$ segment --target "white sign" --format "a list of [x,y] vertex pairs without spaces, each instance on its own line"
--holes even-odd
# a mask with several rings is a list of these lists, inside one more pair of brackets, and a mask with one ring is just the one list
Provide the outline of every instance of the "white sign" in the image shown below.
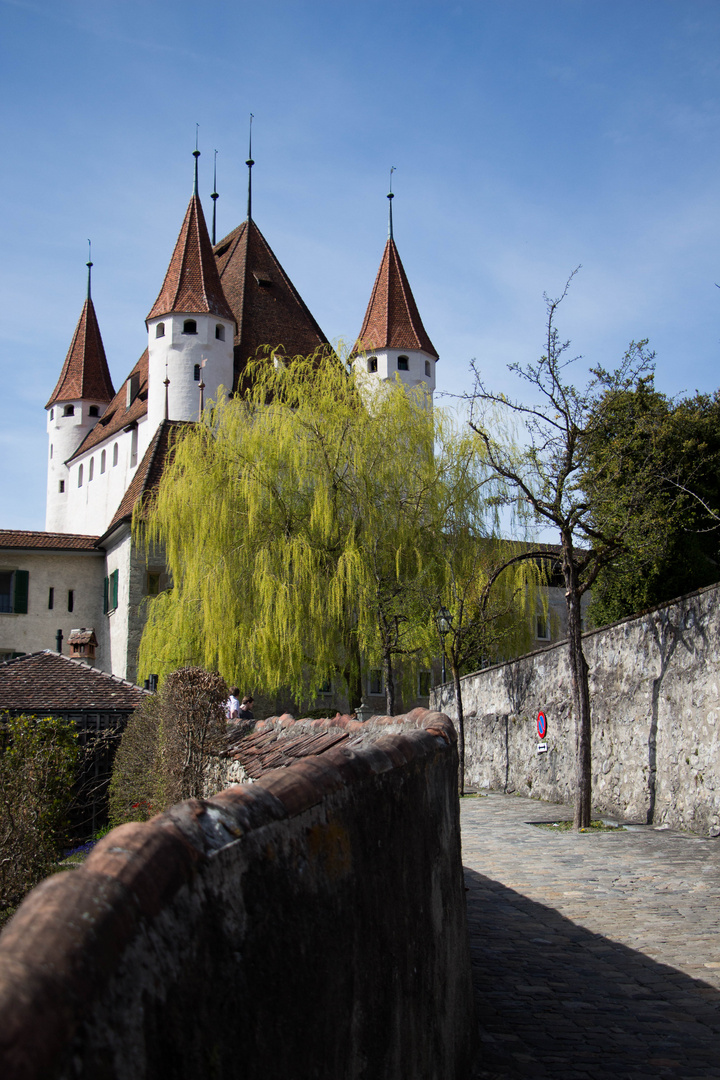
[[537,753],[539,754],[543,753],[547,753],[547,743],[544,742],[537,745]]

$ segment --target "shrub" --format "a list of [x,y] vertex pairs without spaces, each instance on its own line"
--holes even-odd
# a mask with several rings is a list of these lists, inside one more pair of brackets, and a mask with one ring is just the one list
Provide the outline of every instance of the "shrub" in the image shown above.
[[73,790],[78,756],[77,735],[74,723],[56,719],[21,716],[17,718],[7,717],[0,721],[2,740],[0,747],[0,911],[20,902],[25,893],[51,871],[59,852],[66,842],[69,812],[73,801]]

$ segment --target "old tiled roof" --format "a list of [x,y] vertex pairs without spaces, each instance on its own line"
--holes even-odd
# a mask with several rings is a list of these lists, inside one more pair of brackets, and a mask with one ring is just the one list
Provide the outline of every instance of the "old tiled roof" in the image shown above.
[[53,549],[87,551],[97,550],[98,537],[76,534],[68,534],[15,530],[0,530],[0,549]]
[[[232,742],[227,752],[227,756],[239,761],[250,779],[259,779],[264,772],[288,765],[299,758],[321,754],[338,743],[348,739],[348,733],[342,729],[329,732],[321,732],[292,737],[281,737],[274,731],[265,731],[255,734],[248,734],[236,741]],[[232,731],[228,738],[232,739]]]
[[214,249],[223,289],[237,322],[237,332],[234,345],[235,361],[235,386],[249,358],[254,357],[263,346],[269,346],[291,356],[312,354],[318,347],[328,344],[325,336],[288,277],[254,221],[248,219],[225,237]]
[[130,520],[136,503],[147,494],[155,490],[162,476],[172,445],[172,436],[193,421],[166,421],[159,425],[156,433],[144,455],[126,492],[105,534],[105,537],[122,522]]
[[57,384],[46,406],[47,409],[58,402],[86,400],[102,403],[110,401],[115,393],[109,371],[102,340],[92,299],[87,297]]
[[421,350],[437,359],[438,355],[423,325],[394,240],[390,238],[387,242],[360,334],[355,346],[355,351],[390,349]]
[[126,681],[54,652],[44,651],[31,654],[0,664],[0,709],[23,710],[34,713],[75,710],[134,710],[147,695],[146,691]]
[[138,392],[128,409],[126,383],[126,379],[101,418],[88,434],[69,460],[71,461],[115,435],[147,414],[148,378],[148,350],[146,349],[127,378],[138,376]]
[[149,320],[172,312],[189,313],[208,313],[233,321],[235,318],[223,291],[199,197],[194,192],[189,204],[161,291],[147,318]]

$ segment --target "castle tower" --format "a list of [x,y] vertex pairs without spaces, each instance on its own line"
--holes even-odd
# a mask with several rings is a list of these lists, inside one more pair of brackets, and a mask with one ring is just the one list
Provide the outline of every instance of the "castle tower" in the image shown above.
[[435,369],[438,355],[424,327],[393,237],[391,192],[389,196],[389,235],[360,333],[353,351],[355,368],[365,384],[371,386],[397,377],[409,388],[422,387],[428,392],[430,405],[436,384]]
[[234,315],[224,295],[197,190],[197,159],[196,155],[194,189],[161,291],[146,320],[148,332],[148,420],[150,432],[154,432],[163,420],[198,420],[200,405],[200,384],[204,382],[204,401],[216,400],[220,385],[231,391],[233,387],[233,343],[236,327]]
[[67,530],[66,516],[69,476],[69,471],[65,463],[77,449],[87,434],[97,423],[115,394],[91,295],[91,275],[92,261],[88,265],[87,297],[57,384],[46,406],[49,445],[46,517],[46,531],[62,532]]

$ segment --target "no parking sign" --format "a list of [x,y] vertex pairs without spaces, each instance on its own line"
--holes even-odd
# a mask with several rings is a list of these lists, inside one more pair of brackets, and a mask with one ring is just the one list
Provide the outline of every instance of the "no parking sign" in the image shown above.
[[547,729],[547,720],[544,712],[540,711],[537,717],[537,729],[538,737],[542,740],[546,739]]

